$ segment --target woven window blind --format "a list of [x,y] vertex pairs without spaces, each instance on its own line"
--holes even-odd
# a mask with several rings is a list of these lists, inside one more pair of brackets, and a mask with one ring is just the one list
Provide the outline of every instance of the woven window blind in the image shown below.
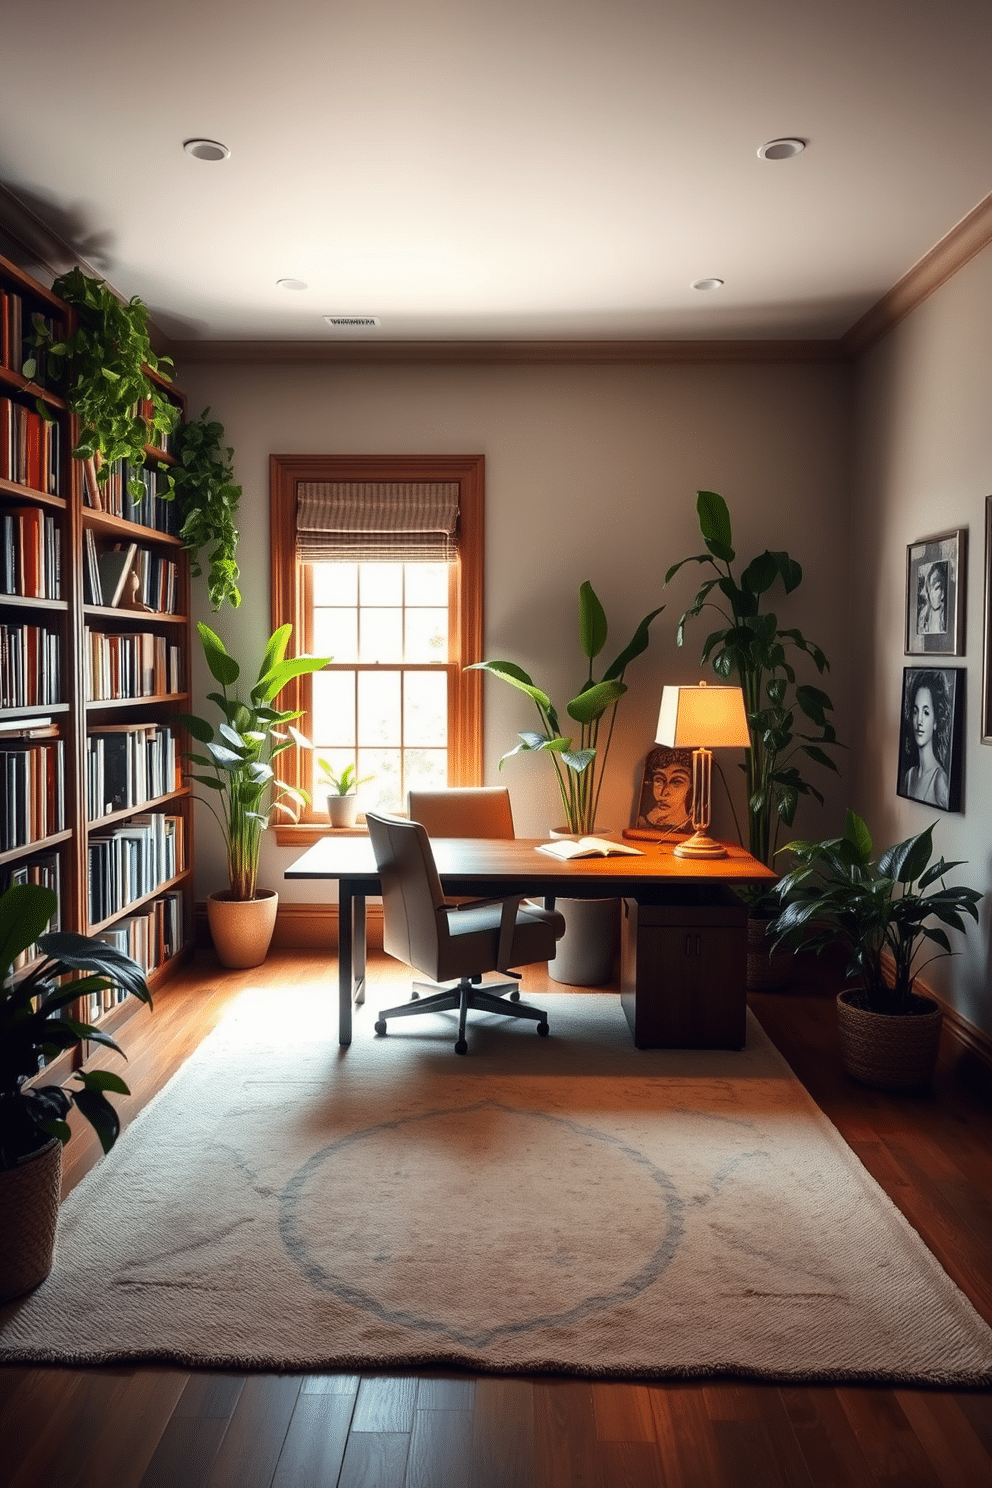
[[297,482],[297,556],[303,561],[418,561],[453,562],[457,556],[459,482],[417,483]]

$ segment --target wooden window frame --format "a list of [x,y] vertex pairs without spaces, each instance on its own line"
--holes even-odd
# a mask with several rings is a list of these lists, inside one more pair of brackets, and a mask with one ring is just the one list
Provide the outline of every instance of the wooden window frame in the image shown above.
[[[453,680],[449,692],[448,774],[451,786],[469,786],[482,784],[483,710],[482,672],[464,670],[483,658],[484,456],[394,456],[272,455],[270,461],[271,628],[293,624],[292,653],[313,649],[309,626],[313,605],[308,567],[296,559],[296,490],[298,482],[459,482],[458,562],[452,566],[448,610],[456,617],[448,629],[453,643]],[[276,843],[299,846],[326,834],[331,829],[319,821],[305,819],[296,825],[275,823]],[[282,695],[282,706],[302,709],[301,730],[308,734],[313,685],[309,675],[291,682]],[[281,777],[298,788],[302,783],[298,752],[292,749],[280,757]]]

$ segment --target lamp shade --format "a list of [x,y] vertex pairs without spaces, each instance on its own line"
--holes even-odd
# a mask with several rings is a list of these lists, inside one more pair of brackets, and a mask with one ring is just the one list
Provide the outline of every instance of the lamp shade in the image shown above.
[[703,681],[697,687],[666,686],[663,690],[655,742],[672,747],[694,748],[749,747],[750,743],[742,690],[738,687],[709,686]]

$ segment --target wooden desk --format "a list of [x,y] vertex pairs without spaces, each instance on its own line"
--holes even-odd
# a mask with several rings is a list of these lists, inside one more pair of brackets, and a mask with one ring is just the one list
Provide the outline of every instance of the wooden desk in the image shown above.
[[[673,857],[672,843],[644,843],[642,855],[560,861],[535,849],[542,839],[431,839],[436,863],[445,894],[487,897],[516,894],[549,898],[629,898],[639,903],[664,902],[665,887],[697,887],[702,895],[707,885],[742,883],[773,879],[775,874],[743,849],[729,845],[726,859],[690,861]],[[352,1035],[352,1002],[363,1002],[366,964],[366,898],[382,892],[371,846],[367,837],[327,837],[312,845],[283,875],[288,879],[337,880],[339,887],[339,1043],[349,1045]]]

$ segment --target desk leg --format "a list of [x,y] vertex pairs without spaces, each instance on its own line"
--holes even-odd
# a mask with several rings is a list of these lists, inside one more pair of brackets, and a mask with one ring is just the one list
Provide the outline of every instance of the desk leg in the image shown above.
[[339,945],[339,1043],[347,1046],[352,1040],[352,1006],[364,1003],[366,968],[366,901],[364,895],[353,893],[347,881],[341,880],[339,886],[339,921],[338,925]]
[[353,951],[352,955],[353,967],[352,990],[353,1003],[357,1006],[365,1003],[367,928],[366,905],[365,896],[356,894],[353,898],[354,913],[353,918]]

